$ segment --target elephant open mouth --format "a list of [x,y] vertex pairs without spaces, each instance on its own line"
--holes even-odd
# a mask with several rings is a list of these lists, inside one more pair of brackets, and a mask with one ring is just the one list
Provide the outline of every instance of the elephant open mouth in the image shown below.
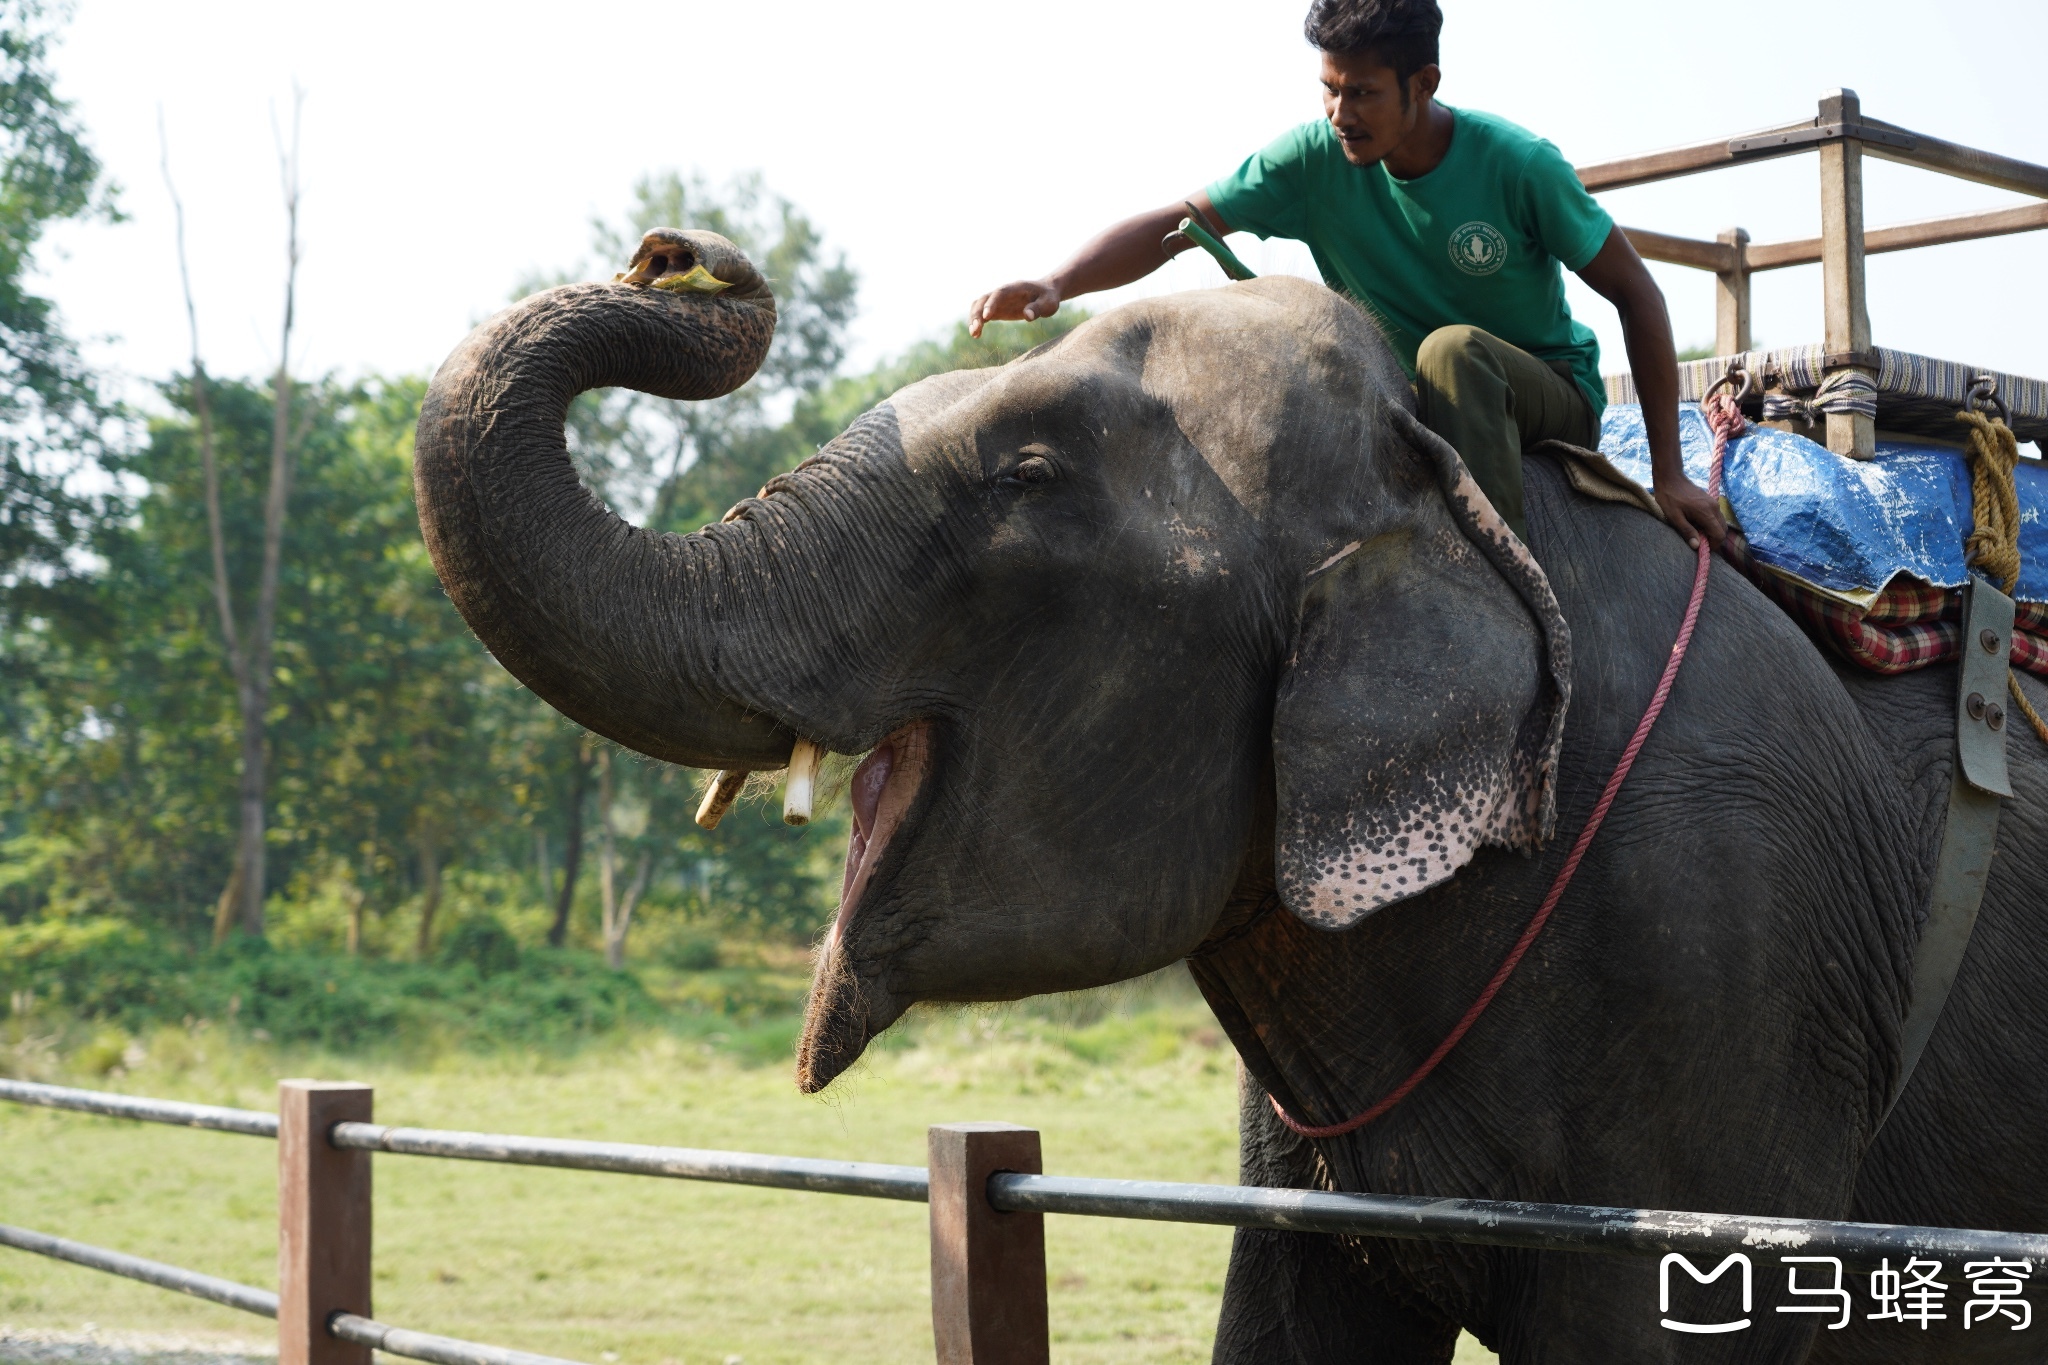
[[857,766],[849,787],[852,818],[839,907],[829,938],[830,949],[837,950],[890,842],[906,818],[929,772],[931,755],[931,724],[918,720],[893,731]]
[[875,978],[859,976],[850,942],[853,927],[891,845],[912,813],[933,766],[933,727],[929,721],[915,721],[893,730],[857,768],[851,783],[852,828],[849,838],[840,906],[832,928],[820,946],[798,1051],[797,1082],[805,1094],[820,1091],[858,1058],[872,1037],[901,1014],[903,1006]]

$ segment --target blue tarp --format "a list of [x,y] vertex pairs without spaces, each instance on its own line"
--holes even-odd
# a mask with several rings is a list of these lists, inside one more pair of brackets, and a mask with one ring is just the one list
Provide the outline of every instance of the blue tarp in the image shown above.
[[[1968,578],[1962,544],[1973,523],[1970,475],[1962,452],[1938,445],[1882,441],[1872,461],[1845,460],[1802,436],[1755,425],[1729,446],[1724,491],[1758,561],[1831,592],[1861,596],[1879,592],[1900,572],[1941,587],[1961,586]],[[2048,467],[2024,458],[2015,474],[2022,516],[2020,601],[2048,601]],[[1600,450],[1622,472],[1648,489],[1653,481],[1639,406],[1614,403],[1605,412]],[[1712,438],[1697,403],[1681,405],[1681,438],[1685,468],[1693,481],[1706,486]]]

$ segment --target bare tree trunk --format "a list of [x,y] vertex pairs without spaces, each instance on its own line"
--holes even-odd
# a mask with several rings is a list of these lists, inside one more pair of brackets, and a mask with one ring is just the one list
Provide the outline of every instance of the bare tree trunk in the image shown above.
[[159,120],[164,179],[174,206],[178,256],[192,346],[193,405],[199,428],[215,602],[240,717],[236,855],[229,880],[215,911],[214,940],[218,944],[234,926],[256,937],[262,936],[265,881],[266,715],[271,674],[281,553],[290,478],[291,451],[289,351],[295,318],[295,289],[299,255],[297,232],[299,196],[298,167],[300,92],[295,91],[291,148],[287,154],[280,137],[278,148],[287,220],[287,271],[279,364],[273,387],[274,409],[271,463],[265,501],[264,540],[255,614],[246,644],[237,628],[227,564],[218,461],[207,378],[200,352],[194,301],[186,255],[182,205],[170,176],[167,137]]
[[[247,662],[240,645],[227,566],[216,442],[210,407],[209,383],[201,355],[194,298],[187,260],[182,204],[170,172],[167,135],[159,108],[159,130],[162,173],[174,210],[177,254],[192,350],[191,378],[193,410],[198,421],[205,507],[208,527],[215,603],[224,649],[239,708],[244,708],[248,685]],[[212,941],[217,945],[224,941],[242,909],[242,890],[245,866],[238,823],[237,853],[215,910]]]
[[240,867],[238,862],[231,867],[228,880],[216,902],[213,929],[213,943],[217,946],[223,942],[233,926],[235,915],[239,905]]
[[610,750],[602,747],[598,754],[600,835],[599,852],[599,873],[602,917],[601,925],[608,961],[612,954],[613,929],[616,911],[615,884],[615,837],[612,823],[613,811],[613,786]]
[[623,970],[625,945],[633,913],[648,884],[654,860],[650,851],[643,850],[639,858],[635,876],[620,904],[616,917],[609,917],[605,929],[605,944],[608,967],[616,971]]
[[534,831],[535,865],[537,878],[543,899],[552,897],[555,892],[553,877],[545,831],[537,827]]
[[269,476],[264,515],[264,538],[256,607],[241,695],[243,707],[238,860],[242,865],[240,928],[250,936],[262,936],[265,871],[266,717],[271,679],[277,601],[292,452],[290,349],[295,319],[295,290],[299,256],[297,231],[299,204],[299,132],[303,93],[295,89],[290,150],[278,136],[280,171],[287,222],[287,266],[279,361],[273,384],[273,427]]
[[364,890],[351,874],[348,893],[349,916],[347,926],[345,950],[350,957],[360,957],[361,949],[364,907],[366,898]]
[[602,932],[608,966],[614,970],[623,970],[624,947],[632,913],[647,884],[652,868],[652,854],[643,849],[633,881],[622,900],[615,895],[616,848],[613,821],[613,776],[609,749],[598,753],[600,822],[600,879],[602,910]]
[[588,745],[580,745],[571,775],[565,823],[565,853],[563,878],[554,919],[547,936],[549,946],[559,948],[564,945],[583,853],[583,809],[587,795],[591,756]]
[[417,959],[426,960],[431,947],[433,924],[441,895],[442,879],[434,826],[431,820],[423,816],[417,830],[417,845],[422,893],[422,901],[415,950]]

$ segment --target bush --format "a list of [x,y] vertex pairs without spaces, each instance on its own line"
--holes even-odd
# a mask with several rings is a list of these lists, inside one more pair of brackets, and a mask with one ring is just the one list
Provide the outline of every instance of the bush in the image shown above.
[[468,963],[486,978],[516,970],[520,961],[520,950],[517,940],[495,917],[473,916],[461,921],[442,943],[437,957],[445,965]]
[[111,920],[82,925],[48,922],[0,928],[0,985],[19,1014],[43,1010],[136,1031],[193,1018],[219,1020],[260,1039],[345,1049],[398,1045],[424,1039],[474,1046],[554,1044],[660,1018],[662,1011],[633,975],[608,970],[595,954],[546,949],[521,952],[501,925],[482,917],[461,922],[432,964],[380,961],[289,949],[237,937],[218,949],[192,952]]
[[722,952],[719,938],[714,934],[706,932],[686,932],[672,935],[656,949],[658,960],[664,965],[678,971],[713,971],[722,965]]

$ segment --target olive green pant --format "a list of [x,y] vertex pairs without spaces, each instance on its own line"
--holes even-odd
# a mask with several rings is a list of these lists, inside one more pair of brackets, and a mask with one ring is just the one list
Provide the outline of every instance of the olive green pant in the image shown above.
[[1526,538],[1521,461],[1524,450],[1548,439],[1596,448],[1600,431],[1592,406],[1564,363],[1544,361],[1472,325],[1453,325],[1431,332],[1418,349],[1416,384],[1420,420],[1457,450],[1482,490],[1518,536]]

